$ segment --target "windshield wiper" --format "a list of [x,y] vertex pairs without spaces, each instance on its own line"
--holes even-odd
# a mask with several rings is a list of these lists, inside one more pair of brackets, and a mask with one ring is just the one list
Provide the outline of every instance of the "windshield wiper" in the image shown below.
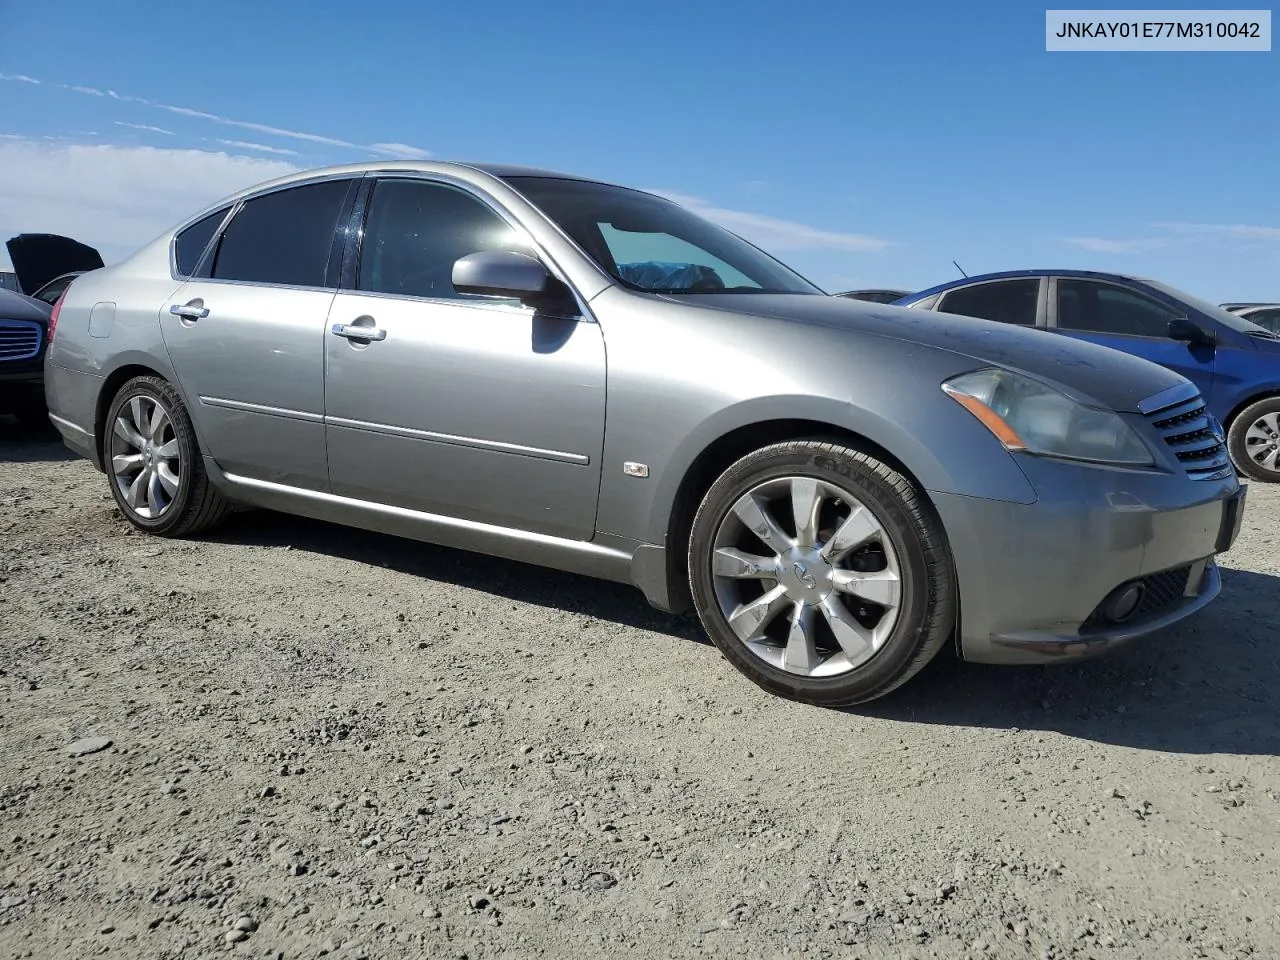
[[1263,329],[1246,331],[1249,336],[1265,339],[1280,340],[1280,336],[1273,332]]

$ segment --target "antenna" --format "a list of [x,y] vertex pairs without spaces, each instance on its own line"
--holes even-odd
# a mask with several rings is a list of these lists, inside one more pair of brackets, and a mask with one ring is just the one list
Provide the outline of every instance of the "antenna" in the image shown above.
[[956,268],[960,272],[963,277],[967,279],[969,275],[965,272],[955,260],[951,261]]

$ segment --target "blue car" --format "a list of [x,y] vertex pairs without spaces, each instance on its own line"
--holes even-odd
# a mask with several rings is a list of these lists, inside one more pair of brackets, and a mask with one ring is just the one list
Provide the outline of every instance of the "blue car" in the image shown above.
[[1116,274],[1073,270],[1024,270],[973,276],[923,290],[895,301],[894,305],[964,315],[1043,329],[1048,332],[1098,343],[1160,364],[1188,378],[1200,389],[1210,411],[1225,427],[1231,459],[1240,473],[1263,482],[1280,482],[1280,336],[1220,307],[1157,281]]

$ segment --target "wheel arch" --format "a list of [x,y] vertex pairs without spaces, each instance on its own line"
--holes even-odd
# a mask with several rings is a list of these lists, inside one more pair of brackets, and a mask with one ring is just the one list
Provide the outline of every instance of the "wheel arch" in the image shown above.
[[171,373],[149,356],[135,356],[125,355],[118,359],[118,364],[103,380],[95,405],[93,425],[95,465],[101,470],[105,467],[103,452],[106,430],[106,415],[113,400],[125,383],[138,376],[151,376],[159,378],[170,384],[186,402],[183,392]]
[[930,509],[935,509],[927,491],[916,472],[884,446],[864,434],[826,419],[792,417],[752,421],[727,430],[705,445],[685,468],[676,487],[667,516],[664,543],[665,608],[678,613],[691,609],[692,601],[685,569],[693,518],[705,494],[718,477],[735,462],[753,451],[772,444],[790,440],[817,439],[840,442],[880,460],[909,479]]
[[1280,385],[1272,385],[1257,391],[1252,392],[1234,404],[1223,423],[1224,430],[1229,431],[1236,418],[1246,409],[1253,404],[1264,400],[1280,398]]

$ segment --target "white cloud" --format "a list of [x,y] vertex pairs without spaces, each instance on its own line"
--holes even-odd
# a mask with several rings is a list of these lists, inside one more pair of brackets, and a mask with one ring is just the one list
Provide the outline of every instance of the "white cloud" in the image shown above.
[[1213,224],[1174,222],[1156,224],[1157,227],[1179,235],[1194,238],[1222,239],[1252,241],[1280,241],[1280,227],[1275,227],[1244,224]]
[[175,134],[171,131],[157,126],[120,121],[112,121],[115,125],[140,131],[149,132],[171,136]]
[[190,108],[160,103],[152,103],[154,107],[182,116],[210,121],[219,124],[285,138],[295,139],[322,145],[357,149],[358,145],[349,141],[252,122],[238,120]]
[[127,255],[205,205],[248,186],[289,173],[298,168],[283,160],[235,155],[221,151],[96,144],[51,143],[9,135],[0,138],[0,168],[6,172],[0,183],[0,240],[21,232],[52,232],[68,235],[97,247],[109,262]]
[[1129,240],[1112,239],[1092,237],[1065,237],[1065,242],[1092,252],[1112,254],[1125,254],[1141,252],[1162,245],[1164,241],[1156,238]]
[[659,190],[651,191],[682,205],[769,251],[808,249],[829,249],[867,252],[880,251],[895,245],[894,241],[863,234],[823,230],[801,223],[748,212],[718,207],[700,198]]
[[[347,140],[261,123],[241,120],[185,106],[170,104],[135,96],[118,94],[115,90],[51,82],[48,86],[85,95],[111,98],[119,101],[139,104],[180,116],[251,131],[271,136],[298,140],[323,146],[371,151],[376,155],[404,159],[424,159],[430,156],[429,152],[415,146],[393,142],[381,142],[363,145]],[[42,85],[43,81],[25,75],[0,73],[0,80]]]
[[276,155],[289,156],[297,156],[297,151],[240,140],[216,139],[217,143],[221,145]]
[[368,149],[376,154],[396,159],[417,160],[427,159],[431,156],[430,152],[410,145],[391,142],[393,143],[374,143],[369,145]]

